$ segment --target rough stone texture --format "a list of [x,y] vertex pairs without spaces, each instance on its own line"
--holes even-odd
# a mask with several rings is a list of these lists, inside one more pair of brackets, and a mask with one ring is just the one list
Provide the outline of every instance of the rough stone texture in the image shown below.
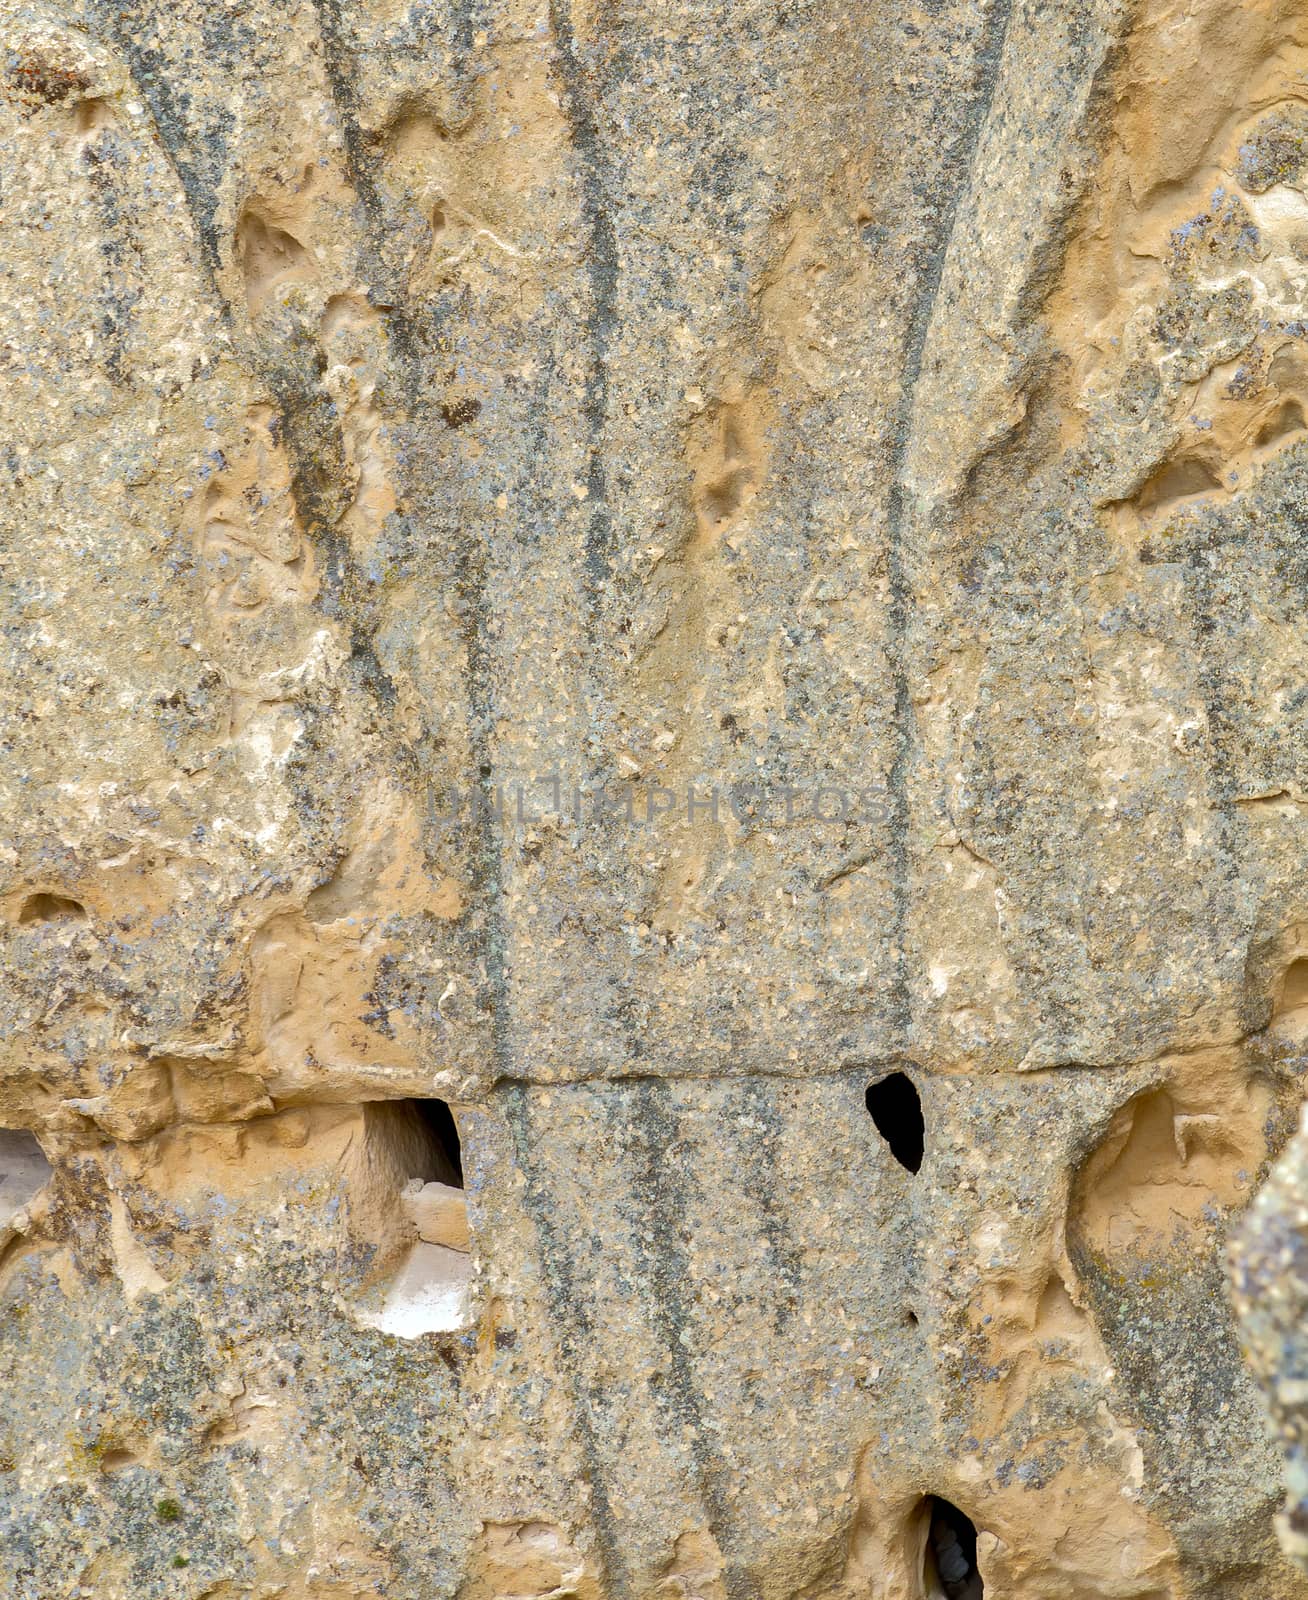
[[1308,1110],[1302,1127],[1257,1197],[1234,1243],[1234,1285],[1247,1358],[1263,1383],[1287,1454],[1287,1499],[1277,1527],[1284,1548],[1308,1569]]
[[[3,0],[2,599],[1,1217],[0,1591],[16,1600],[337,1599],[973,1600],[1280,1600],[1308,1593],[1273,1537],[1282,1462],[1241,1362],[1224,1290],[1225,1234],[1296,1123],[1308,1037],[1308,430],[1308,14],[1297,0],[496,0]],[[900,1071],[920,1095],[925,1154],[903,1166],[873,1120],[865,1092]],[[432,1100],[456,1112],[467,1216],[447,1194],[461,1175]]]

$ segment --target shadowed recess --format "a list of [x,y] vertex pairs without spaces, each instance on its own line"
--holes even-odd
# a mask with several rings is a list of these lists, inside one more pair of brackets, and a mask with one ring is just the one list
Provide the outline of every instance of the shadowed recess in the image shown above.
[[924,1154],[924,1121],[919,1094],[911,1079],[903,1072],[896,1072],[869,1086],[866,1092],[866,1106],[875,1126],[899,1164],[912,1173],[919,1172]]
[[1282,1013],[1308,1006],[1308,960],[1300,959],[1295,961],[1287,968],[1282,983],[1280,1000],[1277,1010]]
[[51,1176],[52,1170],[41,1146],[35,1136],[25,1130],[0,1129],[0,1228],[5,1227],[16,1214],[36,1196]]
[[460,1140],[455,1119],[448,1105],[441,1099],[414,1099],[410,1104],[436,1149],[441,1169],[432,1174],[434,1178],[458,1187],[464,1187],[464,1178]]
[[86,910],[79,901],[53,893],[39,892],[27,897],[22,904],[18,918],[19,924],[26,926],[48,922],[86,921]]
[[928,1600],[982,1600],[984,1587],[977,1565],[977,1531],[970,1519],[949,1501],[931,1495],[925,1504],[930,1521],[923,1556],[922,1589]]

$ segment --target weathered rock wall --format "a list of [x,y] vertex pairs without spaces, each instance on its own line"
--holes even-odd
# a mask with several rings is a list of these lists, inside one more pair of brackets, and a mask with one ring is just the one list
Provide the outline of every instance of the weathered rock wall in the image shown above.
[[1222,1279],[1226,1234],[1296,1122],[1308,1036],[1308,638],[1308,13],[1292,0],[921,0],[446,0],[3,0],[3,634],[0,883],[0,1287],[2,1590],[20,1600],[373,1596],[608,1600],[976,1600],[1281,1600],[1308,1594],[1273,1537],[1282,1463],[1239,1355]]

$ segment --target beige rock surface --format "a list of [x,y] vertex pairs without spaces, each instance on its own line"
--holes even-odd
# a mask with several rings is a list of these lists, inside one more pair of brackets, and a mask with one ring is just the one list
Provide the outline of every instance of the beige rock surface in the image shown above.
[[1224,1287],[1225,1238],[1296,1124],[1308,1054],[1308,638],[1308,12],[1294,0],[650,0],[2,0],[1,263],[0,1083],[0,1592],[17,1600],[508,1600],[1187,1600],[1290,1600],[1308,1589],[1275,1541],[1283,1462],[1241,1359]]
[[456,1187],[438,1182],[424,1182],[416,1179],[410,1181],[400,1195],[401,1208],[421,1240],[464,1253],[470,1251],[470,1234],[468,1225],[466,1196]]

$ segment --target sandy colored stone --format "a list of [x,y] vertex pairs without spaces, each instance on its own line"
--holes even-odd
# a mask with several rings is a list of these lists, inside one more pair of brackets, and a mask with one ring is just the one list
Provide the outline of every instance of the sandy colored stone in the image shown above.
[[470,1248],[466,1197],[460,1190],[438,1182],[423,1183],[419,1178],[411,1181],[400,1195],[401,1207],[422,1240],[466,1253]]
[[[0,0],[0,482],[0,1367],[0,1591],[16,1600],[941,1600],[1296,1600],[1308,1583],[1275,1539],[1289,1446],[1293,1531],[1302,1411],[1293,1373],[1297,1156],[1270,1182],[1238,1272],[1250,1358],[1275,1390],[1279,1441],[1242,1359],[1226,1287],[1227,1239],[1297,1126],[1308,1050],[1308,424],[1308,15],[1297,1],[665,0],[447,0]],[[866,1096],[902,1073],[922,1123],[878,1132]]]

